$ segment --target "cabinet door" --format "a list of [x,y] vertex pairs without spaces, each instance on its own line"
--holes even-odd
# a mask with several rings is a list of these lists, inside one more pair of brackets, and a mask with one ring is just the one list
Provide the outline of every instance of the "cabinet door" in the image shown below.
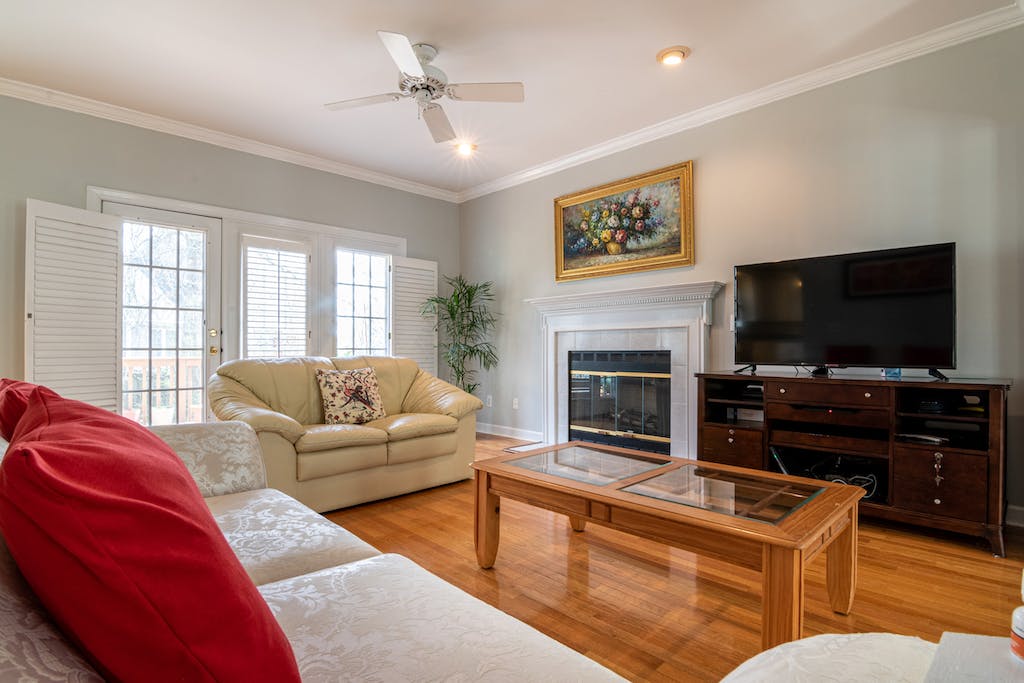
[[724,464],[757,469],[763,469],[762,431],[720,426],[703,426],[702,433],[700,459]]
[[894,484],[894,505],[899,508],[970,521],[985,522],[987,503],[987,456],[945,451],[941,449],[897,447],[894,452],[895,479]]

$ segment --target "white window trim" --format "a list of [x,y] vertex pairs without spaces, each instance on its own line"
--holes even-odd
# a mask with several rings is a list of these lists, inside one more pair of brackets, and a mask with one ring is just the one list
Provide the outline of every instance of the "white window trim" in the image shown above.
[[294,230],[332,236],[350,248],[402,256],[406,256],[407,238],[349,228],[299,220],[229,208],[95,186],[88,186],[86,191],[87,209],[101,213],[103,201],[107,201],[208,216],[228,221],[282,229],[290,232]]
[[311,353],[333,354],[335,332],[321,321],[333,321],[336,314],[333,297],[316,298],[317,292],[333,292],[332,282],[334,250],[338,247],[404,257],[407,249],[407,238],[390,235],[181,200],[95,186],[88,186],[86,199],[89,210],[101,212],[104,201],[218,218],[222,220],[221,279],[221,295],[222,329],[229,332],[222,337],[223,360],[238,358],[241,350],[240,286],[243,236],[263,237],[308,245],[311,252],[320,255],[310,263],[310,326],[312,343],[308,347]]

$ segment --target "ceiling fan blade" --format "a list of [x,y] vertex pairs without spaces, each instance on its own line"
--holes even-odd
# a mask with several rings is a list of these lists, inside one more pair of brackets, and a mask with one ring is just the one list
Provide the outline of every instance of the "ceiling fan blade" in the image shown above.
[[447,95],[453,99],[467,101],[516,102],[524,102],[524,85],[520,82],[506,82],[504,83],[471,83],[449,84],[446,89]]
[[403,96],[399,93],[386,93],[377,95],[345,100],[326,104],[324,106],[327,110],[335,111],[386,102],[396,102]]
[[423,78],[425,74],[408,38],[402,34],[384,31],[377,31],[378,35],[395,63],[401,72],[408,75]]
[[435,103],[429,103],[422,108],[421,115],[427,126],[435,142],[439,143],[454,139],[456,135],[447,116],[441,106]]

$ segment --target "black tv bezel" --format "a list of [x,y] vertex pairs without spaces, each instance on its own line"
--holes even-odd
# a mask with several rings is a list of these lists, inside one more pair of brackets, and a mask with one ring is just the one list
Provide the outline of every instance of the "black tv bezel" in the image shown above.
[[952,308],[952,319],[953,329],[950,365],[926,365],[912,364],[898,366],[905,369],[951,370],[957,368],[958,326],[958,307],[956,242],[942,242],[859,252],[850,252],[792,259],[784,259],[743,264],[733,266],[733,319],[734,363],[748,366],[811,366],[819,368],[874,368],[883,366],[855,363],[828,363],[807,359],[797,362],[790,361],[745,359],[738,356],[738,336],[734,325],[739,318],[737,273],[740,268],[786,264],[794,264],[834,259],[859,258],[869,259],[887,255],[916,250],[945,247],[952,251],[952,273],[953,279]]

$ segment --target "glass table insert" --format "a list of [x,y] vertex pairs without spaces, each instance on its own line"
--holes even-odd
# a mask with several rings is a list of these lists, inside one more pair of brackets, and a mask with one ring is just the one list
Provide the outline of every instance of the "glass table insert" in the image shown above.
[[623,480],[665,466],[668,461],[654,457],[648,458],[636,455],[626,455],[579,446],[544,452],[508,461],[508,465],[589,484],[602,485]]
[[639,455],[617,453],[584,446],[572,447],[543,452],[507,461],[509,465],[548,475],[599,486],[612,484],[650,472],[650,477],[623,487],[621,491],[669,502],[769,523],[777,524],[824,489],[808,484],[784,482],[762,477],[756,474],[743,475],[697,464],[686,464],[665,472],[656,472],[671,462],[666,460]]
[[622,488],[622,492],[633,493],[661,500],[770,523],[776,524],[824,490],[809,484],[782,482],[753,475],[748,476],[692,464],[687,464],[673,470]]

